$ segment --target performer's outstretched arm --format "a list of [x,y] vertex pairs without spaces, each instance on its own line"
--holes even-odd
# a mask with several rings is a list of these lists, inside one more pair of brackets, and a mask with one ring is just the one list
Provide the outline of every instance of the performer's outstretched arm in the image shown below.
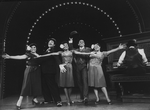
[[117,48],[107,51],[107,55],[111,54],[112,53],[125,48],[126,46],[123,44],[124,45],[120,44]]
[[61,53],[59,52],[52,52],[54,53],[44,54],[46,55],[41,55],[38,57],[37,58],[41,57],[45,57],[53,55],[59,55]]
[[92,53],[90,52],[79,52],[75,50],[73,51],[75,54],[82,55],[90,55]]
[[7,54],[1,56],[5,59],[15,59],[19,60],[26,59],[28,56],[24,54],[25,55],[21,55],[11,56]]

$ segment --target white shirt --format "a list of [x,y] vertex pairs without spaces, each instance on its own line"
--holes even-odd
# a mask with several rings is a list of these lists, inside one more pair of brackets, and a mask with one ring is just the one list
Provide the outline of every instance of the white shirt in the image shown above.
[[[144,49],[138,49],[139,54],[141,54],[142,55],[143,63],[147,65],[148,63],[148,61],[145,54]],[[117,65],[118,66],[120,66],[122,64],[126,54],[126,51],[124,51],[119,58]],[[129,48],[136,48],[134,46],[130,46]]]

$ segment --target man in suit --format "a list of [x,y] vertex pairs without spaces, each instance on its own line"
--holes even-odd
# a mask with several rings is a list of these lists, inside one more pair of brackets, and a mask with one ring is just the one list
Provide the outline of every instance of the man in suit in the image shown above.
[[[76,69],[76,73],[77,83],[80,90],[80,94],[81,92],[80,97],[81,101],[84,100],[82,101],[86,104],[88,101],[88,77],[87,70],[88,56],[86,55],[77,55],[76,53],[75,57],[74,61],[75,59]],[[76,51],[83,52],[90,52],[91,50],[90,48],[86,47],[85,48],[85,44],[84,40],[79,40],[78,46],[79,46],[78,50],[77,48]]]
[[[57,106],[62,106],[61,99],[58,86],[56,79],[57,74],[59,74],[59,65],[60,63],[59,56],[55,55],[51,55],[53,56],[49,56],[45,58],[44,59],[41,64],[41,69],[42,73],[41,78],[42,76],[42,91],[44,99],[43,105],[45,103],[54,101],[55,102]],[[48,45],[48,49],[46,51],[47,55],[49,53],[55,52],[55,48],[56,40],[54,38],[50,38],[52,39],[49,39]]]

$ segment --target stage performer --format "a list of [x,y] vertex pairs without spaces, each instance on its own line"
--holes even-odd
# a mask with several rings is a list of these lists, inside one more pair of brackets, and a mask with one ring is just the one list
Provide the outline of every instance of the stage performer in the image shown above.
[[40,56],[36,53],[37,47],[36,49],[36,45],[37,44],[33,43],[28,46],[27,47],[27,52],[23,55],[9,56],[11,55],[6,54],[2,56],[3,58],[8,59],[15,59],[19,60],[26,59],[27,61],[27,65],[25,70],[24,75],[23,83],[20,96],[18,102],[17,100],[16,109],[19,110],[21,109],[21,104],[24,96],[33,96],[32,103],[33,104],[40,104],[37,99],[37,96],[41,95],[41,76],[39,64],[37,63],[35,59]]
[[[88,57],[85,55],[80,55],[76,53],[75,52],[75,56],[74,60],[76,65],[76,71],[75,69],[76,74],[77,82],[80,92],[80,96],[81,102],[82,100],[85,104],[88,103],[88,80],[87,69]],[[78,50],[77,48],[76,51],[81,52],[90,52],[91,50],[90,48],[86,47],[85,48],[85,44],[84,40],[79,40],[78,46],[79,46]]]
[[60,54],[62,59],[62,63],[61,66],[64,66],[66,70],[67,71],[61,71],[60,74],[59,82],[59,86],[64,88],[64,90],[67,100],[67,104],[70,105],[73,103],[74,103],[71,99],[70,97],[72,89],[73,86],[74,88],[74,84],[73,71],[72,63],[73,57],[73,53],[71,49],[69,47],[69,43],[66,41],[65,41],[60,45],[60,49],[61,48],[64,50],[58,53]]
[[98,88],[101,88],[105,96],[108,103],[109,104],[111,104],[111,101],[108,95],[106,87],[106,83],[102,67],[101,67],[103,59],[109,55],[110,54],[124,48],[126,46],[122,45],[119,45],[119,47],[108,51],[102,51],[101,53],[100,49],[100,45],[98,44],[99,43],[95,44],[90,47],[95,50],[89,53],[83,53],[83,52],[79,54],[88,55],[89,55],[90,58],[88,66],[88,86],[90,87],[94,87],[94,91],[96,98],[96,99],[95,103],[97,104],[100,100],[98,93]]
[[[122,52],[121,56],[119,58],[117,65],[118,65],[118,69],[120,69],[120,72],[125,75],[129,75],[127,76],[134,75],[132,76],[137,75],[135,76],[140,75],[144,75],[146,73],[147,69],[148,60],[144,51],[144,49],[138,47],[136,39],[132,39],[128,41],[126,45],[127,45],[127,46],[126,50]],[[144,90],[145,89],[140,87],[143,87],[142,83],[140,82],[133,83],[129,82],[127,83],[121,83],[124,88],[124,94],[131,94],[136,92],[140,92]]]
[[146,72],[146,68],[145,68],[148,63],[148,61],[144,51],[144,49],[142,49],[138,48],[136,41],[136,39],[131,39],[133,40],[129,40],[126,45],[127,45],[127,47],[125,51],[124,50],[120,57],[117,64],[118,67],[124,66],[127,69],[124,69],[125,73],[126,74],[131,75],[144,74]]
[[[59,69],[59,67],[60,61],[59,56],[51,55],[53,56],[45,57],[45,59],[42,59],[41,65],[42,75],[41,73],[42,83],[42,92],[44,99],[43,104],[45,103],[54,101],[55,102],[57,106],[62,106],[61,98],[60,95],[58,86],[57,82],[57,78],[56,78],[60,71],[61,68],[62,72],[64,68],[61,67],[61,65]],[[55,52],[55,49],[56,39],[52,38],[50,40],[49,38],[48,45],[48,49],[46,50],[46,54],[49,54]]]

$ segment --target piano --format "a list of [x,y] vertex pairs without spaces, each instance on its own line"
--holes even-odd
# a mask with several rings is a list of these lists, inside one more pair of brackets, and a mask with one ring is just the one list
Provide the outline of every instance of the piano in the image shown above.
[[[145,92],[141,94],[146,94],[149,93],[150,95],[150,86],[149,88],[150,82],[150,32],[142,32],[144,33],[139,33],[135,34],[127,35],[120,37],[116,37],[104,39],[102,40],[106,43],[107,49],[108,50],[110,50],[117,47],[121,43],[126,44],[129,40],[134,39],[136,39],[139,48],[144,49],[144,51],[148,60],[147,70],[146,74],[140,75],[135,76],[137,75],[132,76],[121,74],[121,71],[118,69],[117,64],[119,58],[121,54],[124,50],[120,50],[116,52],[109,55],[108,58],[108,63],[106,67],[106,71],[108,75],[109,74],[111,85],[113,86],[112,88],[116,90],[117,96],[121,98],[123,102],[127,101],[127,99],[123,97],[129,96],[129,94],[125,92],[129,90],[125,90],[126,88],[124,86],[125,83],[130,85],[131,84],[133,83],[133,86],[139,84],[141,84],[142,87],[139,86],[139,88]],[[131,96],[133,97],[133,93]],[[138,93],[140,94],[142,93]],[[150,97],[148,98],[150,99]],[[150,100],[148,101],[150,102]],[[129,99],[128,100],[129,102]],[[133,102],[133,99],[132,100]]]

